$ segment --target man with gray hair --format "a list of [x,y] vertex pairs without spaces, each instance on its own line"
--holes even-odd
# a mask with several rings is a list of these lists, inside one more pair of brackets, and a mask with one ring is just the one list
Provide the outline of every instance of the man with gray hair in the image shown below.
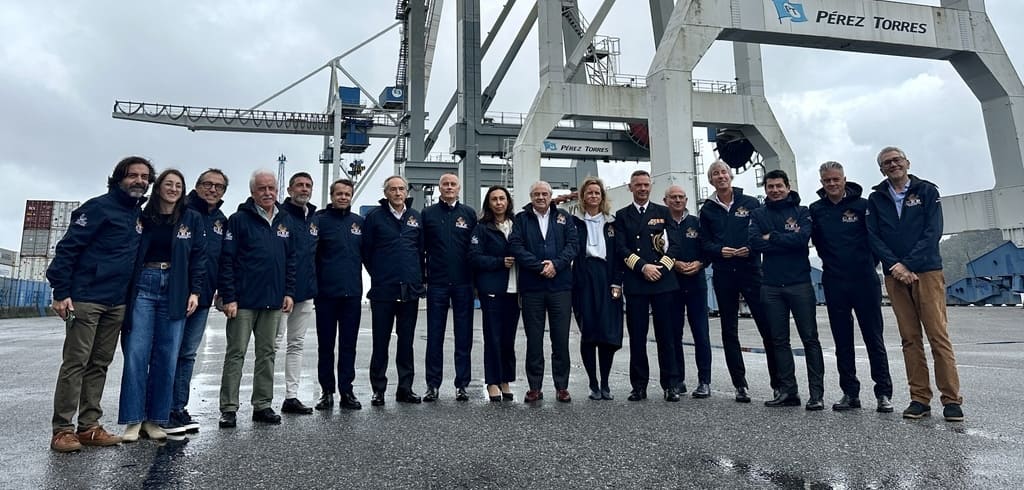
[[281,418],[271,407],[273,396],[273,379],[278,325],[283,313],[291,313],[296,287],[296,260],[291,233],[299,231],[293,229],[292,221],[278,205],[276,176],[271,170],[262,169],[254,172],[249,183],[251,195],[228,220],[227,231],[223,239],[219,282],[218,287],[228,322],[225,330],[227,343],[220,392],[220,428],[235,428],[239,402],[239,388],[245,356],[251,335],[255,337],[255,356],[252,395],[253,421],[269,424],[280,424]]
[[529,387],[524,399],[528,404],[541,400],[544,369],[544,314],[548,314],[552,359],[552,375],[558,401],[567,403],[572,400],[568,388],[570,363],[568,341],[571,311],[572,274],[570,265],[577,252],[578,238],[574,222],[567,212],[551,206],[552,187],[546,182],[538,181],[530,187],[530,201],[515,218],[509,241],[518,269],[517,283],[521,296],[524,328],[527,337],[526,370]]
[[822,188],[816,192],[821,198],[809,206],[812,223],[812,241],[823,264],[822,282],[831,331],[836,347],[836,360],[843,397],[839,402],[832,405],[833,410],[842,411],[860,408],[860,383],[857,378],[852,314],[856,314],[869,359],[878,412],[892,412],[892,386],[883,334],[883,322],[881,310],[881,287],[876,271],[877,261],[871,252],[865,216],[868,202],[862,195],[862,186],[846,180],[841,163],[830,161],[822,164],[819,170]]
[[905,364],[912,401],[902,416],[906,418],[917,419],[930,415],[930,403],[933,395],[930,385],[930,376],[924,348],[924,336],[927,335],[934,362],[936,384],[940,392],[944,418],[954,422],[963,420],[962,401],[955,358],[947,327],[945,283],[939,246],[943,225],[940,197],[936,186],[909,173],[910,161],[902,150],[896,147],[884,147],[877,156],[878,169],[887,178],[874,187],[869,197],[866,218],[872,251],[882,262],[886,286],[901,337]]

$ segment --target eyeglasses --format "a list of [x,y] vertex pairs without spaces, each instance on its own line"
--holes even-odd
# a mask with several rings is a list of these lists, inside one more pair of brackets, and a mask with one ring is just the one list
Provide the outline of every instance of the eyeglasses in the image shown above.
[[904,157],[898,156],[880,162],[879,166],[882,167],[892,166],[899,165],[907,161]]
[[226,184],[215,183],[208,181],[203,182],[199,183],[199,187],[208,190],[213,189],[220,192],[224,192],[227,188]]

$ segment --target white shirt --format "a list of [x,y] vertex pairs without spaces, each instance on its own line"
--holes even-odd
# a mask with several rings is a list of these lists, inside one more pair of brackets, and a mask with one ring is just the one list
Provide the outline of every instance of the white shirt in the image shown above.
[[596,216],[591,216],[584,212],[583,215],[583,220],[587,228],[586,256],[599,258],[603,260],[606,259],[606,244],[603,232],[603,228],[606,221],[604,214],[600,213]]
[[[517,285],[516,281],[517,273],[517,265],[513,264],[509,271],[509,278],[506,292],[514,294],[517,293]],[[513,223],[511,218],[507,218],[502,223],[495,222],[496,227],[503,233],[507,240],[512,230]]]
[[[649,201],[643,204],[637,204],[634,200],[633,204],[636,209],[637,209],[638,213],[642,214],[650,207],[650,203]],[[644,208],[641,212],[641,207]]]
[[731,206],[735,200],[735,190],[733,196],[733,200],[727,203],[721,201],[717,192],[713,193],[711,197],[712,201],[716,203],[722,207],[727,211],[731,210]]
[[388,205],[390,210],[392,214],[396,219],[400,221],[403,215],[405,210],[404,207],[401,212],[397,210],[389,203]]
[[534,209],[533,210],[538,219],[538,223],[539,225],[542,238],[546,240],[546,234],[548,227],[549,220],[551,213],[551,208],[549,207],[547,213],[542,215]]

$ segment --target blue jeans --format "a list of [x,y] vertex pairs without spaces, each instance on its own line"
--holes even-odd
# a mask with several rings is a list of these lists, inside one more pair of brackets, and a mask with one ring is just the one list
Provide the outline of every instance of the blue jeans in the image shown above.
[[170,270],[143,269],[136,284],[136,294],[132,315],[132,330],[122,335],[122,346],[124,366],[121,384],[118,424],[132,424],[147,421],[167,423],[171,405],[176,363],[183,332],[184,319],[173,321],[169,319],[168,290]]
[[171,411],[180,411],[188,405],[190,391],[190,385],[199,346],[202,341],[206,327],[210,308],[198,308],[193,314],[185,319],[183,334],[178,355],[173,385],[173,399],[171,407]]
[[427,386],[437,388],[441,385],[443,373],[444,341],[449,305],[452,309],[453,317],[454,355],[455,375],[454,384],[456,388],[467,388],[472,378],[471,367],[471,352],[473,341],[473,287],[469,285],[429,285],[427,289],[427,341],[425,367]]

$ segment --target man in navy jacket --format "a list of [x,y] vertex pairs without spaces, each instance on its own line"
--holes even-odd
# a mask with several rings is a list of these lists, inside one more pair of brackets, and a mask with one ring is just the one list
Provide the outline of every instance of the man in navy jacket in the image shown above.
[[793,317],[804,348],[808,375],[809,399],[805,408],[812,411],[823,410],[824,377],[823,357],[817,332],[816,315],[816,298],[810,274],[809,251],[808,244],[812,230],[809,210],[800,204],[800,198],[796,191],[791,191],[787,174],[781,170],[773,170],[764,175],[764,185],[767,195],[765,206],[753,211],[749,228],[749,238],[751,249],[763,255],[764,282],[761,291],[761,301],[764,306],[766,319],[771,329],[779,382],[779,395],[764,404],[771,407],[800,405],[798,394],[793,354],[790,345],[790,312]]
[[238,395],[245,355],[250,336],[255,336],[255,357],[252,393],[253,421],[278,425],[281,419],[271,407],[273,396],[273,377],[276,351],[275,342],[281,315],[292,310],[296,286],[295,252],[291,235],[295,231],[291,220],[276,202],[277,194],[276,175],[268,170],[256,170],[250,180],[251,195],[228,220],[228,229],[222,244],[219,290],[228,322],[225,330],[227,343],[220,392],[220,428],[233,428],[236,424],[236,413],[239,407]]
[[[322,394],[316,406],[317,410],[329,410],[334,406],[335,385],[340,396],[340,408],[351,410],[361,409],[361,404],[354,394],[352,384],[355,377],[355,357],[361,313],[362,283],[362,244],[364,220],[350,209],[355,184],[349,179],[340,179],[333,183],[330,190],[331,202],[326,208],[317,212],[319,231],[316,254],[317,296],[315,300],[318,349],[318,379]],[[338,358],[336,379],[334,361],[335,340],[337,340]]]
[[283,314],[278,329],[276,343],[277,349],[286,341],[285,370],[285,383],[286,395],[281,408],[282,413],[303,414],[311,414],[313,409],[304,405],[298,398],[298,391],[304,348],[304,338],[310,324],[314,322],[313,300],[317,292],[317,285],[315,267],[315,258],[319,228],[315,205],[309,202],[313,188],[313,179],[307,172],[298,172],[290,178],[287,190],[288,196],[280,207],[292,220],[292,237],[296,260],[296,286],[293,310],[289,313]]
[[[114,356],[125,312],[128,292],[142,229],[139,219],[146,191],[155,178],[152,165],[142,157],[133,156],[122,159],[115,167],[107,182],[108,193],[88,200],[73,212],[68,230],[56,247],[54,257],[45,274],[53,290],[53,309],[66,323],[63,357],[54,394],[51,449],[58,452],[77,452],[83,446],[111,446],[121,442],[120,437],[107,433],[99,423],[102,412],[101,401],[108,367]],[[77,429],[73,420],[78,413]]]
[[439,181],[440,201],[424,209],[422,214],[424,229],[427,281],[427,341],[425,365],[427,390],[422,401],[431,402],[437,400],[443,374],[444,341],[449,305],[452,311],[453,323],[456,401],[467,401],[469,397],[466,390],[472,378],[471,351],[473,340],[473,287],[470,264],[468,259],[470,238],[477,221],[475,210],[458,201],[460,185],[457,175],[449,173],[441,176]]
[[420,214],[411,208],[412,198],[407,198],[408,184],[404,178],[396,175],[386,179],[383,188],[385,197],[379,201],[380,206],[369,212],[365,219],[363,230],[363,259],[371,279],[371,287],[367,295],[371,303],[372,327],[372,350],[370,363],[371,405],[380,406],[384,404],[384,395],[388,381],[387,376],[388,352],[392,331],[397,330],[396,366],[399,378],[395,401],[406,403],[421,403],[421,398],[411,389],[414,377],[413,339],[418,313],[419,300],[424,294],[423,259],[424,251],[422,220]]
[[877,263],[870,248],[865,217],[867,201],[862,195],[861,185],[846,180],[842,164],[830,160],[822,164],[819,170],[822,187],[818,192],[820,199],[809,206],[813,226],[812,241],[823,264],[822,282],[832,335],[836,345],[836,356],[840,385],[844,395],[832,408],[838,411],[854,409],[861,406],[859,397],[860,383],[857,379],[853,323],[855,311],[870,362],[871,377],[874,382],[874,392],[878,402],[877,411],[885,413],[894,411],[891,402],[892,386],[883,334],[883,323],[881,311],[881,287],[875,268]]
[[196,182],[196,188],[186,196],[188,207],[196,211],[203,219],[203,231],[205,235],[205,276],[200,293],[198,307],[194,313],[186,319],[176,367],[170,418],[171,426],[183,427],[187,432],[194,433],[199,431],[199,423],[192,418],[186,407],[189,401],[191,380],[198,349],[206,328],[209,312],[217,286],[219,271],[219,261],[223,239],[227,226],[227,219],[220,209],[223,203],[222,198],[227,188],[229,178],[219,169],[212,168],[200,174]]
[[544,315],[548,314],[552,359],[552,374],[558,402],[571,402],[568,386],[570,368],[568,340],[571,315],[572,272],[571,263],[577,252],[578,237],[572,217],[566,212],[551,206],[552,188],[547,182],[539,181],[530,186],[530,201],[515,218],[509,241],[518,269],[517,285],[521,295],[523,322],[527,338],[526,369],[529,387],[524,400],[529,403],[541,400],[544,369]]
[[868,199],[867,223],[872,251],[881,262],[885,277],[885,284],[899,328],[912,402],[903,413],[904,418],[918,419],[929,415],[932,395],[928,365],[924,350],[924,338],[926,334],[933,354],[936,384],[941,394],[940,400],[944,407],[943,415],[947,421],[963,421],[962,400],[955,357],[947,328],[945,284],[939,247],[943,226],[940,198],[936,185],[909,174],[910,161],[902,150],[896,147],[885,147],[879,153],[877,159],[880,172],[887,178],[874,187]]

